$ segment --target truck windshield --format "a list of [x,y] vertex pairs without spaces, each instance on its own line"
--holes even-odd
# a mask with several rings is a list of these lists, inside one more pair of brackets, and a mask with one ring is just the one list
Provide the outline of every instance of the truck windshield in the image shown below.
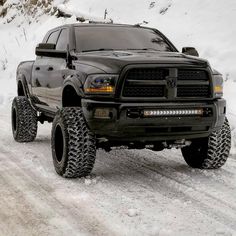
[[171,47],[162,36],[155,32],[154,30],[145,28],[132,27],[116,26],[112,27],[108,26],[84,26],[80,27],[75,27],[76,45],[77,52],[101,51],[116,50],[145,50],[168,51],[172,51]]

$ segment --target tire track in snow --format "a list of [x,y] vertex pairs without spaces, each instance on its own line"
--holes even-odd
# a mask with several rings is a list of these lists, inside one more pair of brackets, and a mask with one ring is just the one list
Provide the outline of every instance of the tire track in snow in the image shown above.
[[[61,188],[60,184],[65,184],[65,186],[72,182],[75,188],[78,183],[78,180],[66,180],[56,174],[51,160],[50,143],[49,138],[45,140],[45,137],[40,137],[43,141],[42,143],[38,138],[35,142],[26,144],[22,143],[16,143],[9,132],[9,126],[7,131],[4,129],[6,135],[4,139],[0,142],[0,149],[6,156],[10,157],[9,161],[11,160],[13,164],[17,165],[18,169],[22,169],[27,175],[39,185],[46,191],[49,189],[44,187],[48,185],[48,178],[49,176],[50,186],[54,187],[54,189]],[[103,226],[103,224],[105,228],[104,222],[108,221],[99,213],[97,208],[94,206],[94,212],[90,212],[92,207],[82,207],[82,212],[79,205],[74,204],[71,208],[72,213],[76,213],[80,214],[84,211],[88,211],[87,219],[88,223],[92,215],[99,221],[98,228]],[[112,225],[110,221],[110,224],[105,225],[109,228],[108,235],[116,235],[116,232],[123,231],[115,224]],[[58,191],[52,197],[62,200],[60,201],[62,202],[67,200],[61,198],[60,194],[65,194],[64,191]],[[23,150],[23,155],[27,153],[28,158],[21,158]],[[15,151],[22,147],[25,146],[21,152]],[[38,155],[44,159],[42,162],[42,160],[38,161]],[[91,203],[87,204],[84,205],[93,205],[91,196],[90,195]],[[42,152],[45,155],[49,154],[48,158],[42,155],[41,156]],[[96,225],[91,220],[90,225]],[[82,191],[85,190],[83,183],[82,185]],[[6,127],[10,125],[6,122],[2,122],[6,124]],[[36,157],[29,157],[30,153],[32,156],[36,155]],[[129,233],[129,228],[125,230]],[[48,150],[45,152],[46,145]],[[86,216],[84,213],[84,217],[86,220]],[[82,224],[87,224],[87,221]],[[100,234],[97,235],[103,235],[106,233]],[[65,210],[66,208],[69,206],[65,206]],[[45,181],[45,177],[47,178]],[[77,217],[78,219],[81,217]],[[82,222],[85,220],[81,220]]]
[[[129,176],[133,176],[131,175],[135,173],[134,178],[134,184],[139,186],[136,188],[141,188],[136,182],[142,182],[138,184],[146,185],[149,192],[151,188],[154,193],[156,189],[156,193],[166,195],[166,197],[169,197],[169,204],[172,205],[172,201],[175,205],[176,204],[176,200],[172,200],[177,198],[181,200],[181,205],[183,205],[187,202],[190,202],[189,207],[193,207],[194,211],[193,210],[192,215],[189,215],[189,218],[184,219],[187,221],[192,218],[195,213],[195,210],[197,210],[208,218],[206,222],[217,221],[216,225],[226,225],[230,228],[235,231],[235,212],[233,212],[233,216],[222,214],[221,216],[221,211],[214,210],[214,207],[210,207],[204,202],[209,200],[204,194],[200,194],[200,196],[196,198],[194,195],[198,194],[195,190],[175,181],[174,179],[170,179],[170,177],[156,172],[156,170],[151,170],[139,164],[140,160],[134,157],[130,158],[123,153],[118,152],[113,153],[109,154],[103,153],[104,156],[107,156],[106,162],[100,161],[106,168],[114,168],[114,159],[118,160],[117,161],[116,165],[119,166],[118,171],[116,168],[115,171],[121,174],[122,183],[124,182],[122,174],[126,172],[127,182],[129,182]],[[178,203],[179,212],[186,214],[186,208],[181,206]],[[129,163],[132,158],[132,164]],[[127,186],[124,185],[125,190]],[[156,203],[159,204],[158,200]],[[127,175],[128,172],[130,175]],[[151,182],[149,181],[151,178]]]
[[[143,152],[136,151],[135,153],[146,161],[146,164],[150,164],[150,162],[157,163],[157,162],[161,163],[160,168],[169,170],[177,175],[179,179],[183,179],[191,185],[197,186],[203,190],[207,190],[212,189],[209,191],[214,193],[215,189],[219,190],[220,188],[222,193],[227,193],[232,192],[232,194],[236,194],[235,191],[236,175],[231,171],[235,171],[235,168],[230,171],[228,170],[231,166],[235,159],[230,158],[224,167],[220,169],[216,170],[205,170],[195,169],[191,168],[185,163],[181,153],[174,151],[171,158],[167,155],[171,154],[164,152],[158,153],[148,150],[143,150]],[[228,199],[229,200],[233,200],[236,204],[236,198]],[[227,196],[231,196],[228,193]]]
[[[188,182],[188,180],[183,178],[183,174],[181,174],[181,179],[179,178],[177,173],[175,169],[168,170],[159,168],[160,167],[154,168],[153,166],[149,166],[148,161],[140,157],[140,153],[133,151],[135,153],[130,153],[130,151],[125,151],[119,155],[116,151],[115,157],[123,160],[123,165],[129,165],[129,168],[137,168],[137,171],[143,170],[143,173],[150,175],[152,175],[155,180],[160,178],[163,180],[163,184],[167,184],[171,189],[172,187],[177,194],[178,191],[181,197],[181,194],[184,200],[194,202],[198,207],[198,209],[221,223],[225,224],[234,230],[236,230],[236,207],[231,205],[228,203],[205,192],[200,192],[195,186]],[[122,159],[123,154],[127,154],[126,159]],[[134,162],[139,165],[138,168],[134,163]]]
[[[72,226],[76,228],[69,232],[64,232],[63,235],[73,235],[73,232],[84,232],[85,235],[116,235],[117,233],[111,229],[109,225],[107,227],[102,220],[104,218],[93,203],[93,201],[90,197],[86,198],[78,196],[77,199],[72,197],[72,200],[77,200],[75,205],[74,201],[70,202],[70,194],[68,193],[64,197],[60,196],[59,197],[54,193],[55,189],[52,185],[48,186],[38,175],[37,177],[32,169],[22,167],[22,163],[17,163],[15,159],[16,157],[20,158],[18,155],[12,156],[16,153],[12,153],[0,146],[0,150],[4,150],[4,156],[0,155],[1,162],[7,163],[8,167],[15,172],[10,175],[8,174],[9,170],[3,171],[5,175],[0,177],[7,179],[6,184],[11,186],[11,189],[18,189],[17,194],[26,197],[24,205],[31,205],[31,208],[36,207],[30,211],[31,213],[38,212],[39,217],[45,214],[48,215],[47,210],[49,211],[51,215],[56,211],[56,217],[64,226],[58,230],[62,230]],[[66,185],[68,181],[56,175],[54,175],[61,183]],[[37,204],[42,211],[38,211]],[[44,225],[48,225],[45,221]]]

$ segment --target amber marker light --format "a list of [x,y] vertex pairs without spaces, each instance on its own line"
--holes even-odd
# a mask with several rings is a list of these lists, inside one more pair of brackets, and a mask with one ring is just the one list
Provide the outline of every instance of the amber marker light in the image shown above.
[[85,92],[90,93],[113,93],[114,91],[114,87],[110,86],[103,86],[105,87],[95,88],[87,88],[86,87]]
[[223,87],[220,85],[216,85],[214,88],[214,92],[217,93],[223,93]]
[[217,75],[213,75],[214,90],[214,94],[216,98],[221,98],[223,95],[223,78],[221,74],[215,74]]

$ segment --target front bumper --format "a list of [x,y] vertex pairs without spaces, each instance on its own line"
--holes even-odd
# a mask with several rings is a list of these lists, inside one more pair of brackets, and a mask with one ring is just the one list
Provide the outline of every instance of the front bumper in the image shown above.
[[[150,142],[171,140],[188,139],[207,137],[211,132],[220,128],[223,124],[225,118],[226,108],[226,101],[223,99],[219,99],[214,101],[202,102],[186,102],[164,103],[125,103],[101,101],[96,101],[88,99],[82,99],[82,107],[85,118],[91,130],[99,137],[103,137],[113,141],[126,142]],[[211,111],[211,114],[207,116],[174,116],[150,117],[146,118],[138,115],[130,116],[130,111],[141,111],[145,109],[195,109],[203,108]],[[109,108],[110,113],[110,117],[105,119],[99,118],[95,118],[95,110],[98,108]]]

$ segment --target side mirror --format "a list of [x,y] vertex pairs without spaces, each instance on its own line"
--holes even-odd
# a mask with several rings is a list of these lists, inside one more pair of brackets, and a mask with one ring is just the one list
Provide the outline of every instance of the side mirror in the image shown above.
[[183,54],[194,56],[199,57],[199,54],[197,50],[193,47],[183,47],[182,49],[182,53],[185,53]]
[[45,43],[41,43],[37,45],[35,52],[36,55],[39,56],[50,57],[61,58],[66,59],[68,54],[67,51],[57,50],[56,49],[56,44]]

